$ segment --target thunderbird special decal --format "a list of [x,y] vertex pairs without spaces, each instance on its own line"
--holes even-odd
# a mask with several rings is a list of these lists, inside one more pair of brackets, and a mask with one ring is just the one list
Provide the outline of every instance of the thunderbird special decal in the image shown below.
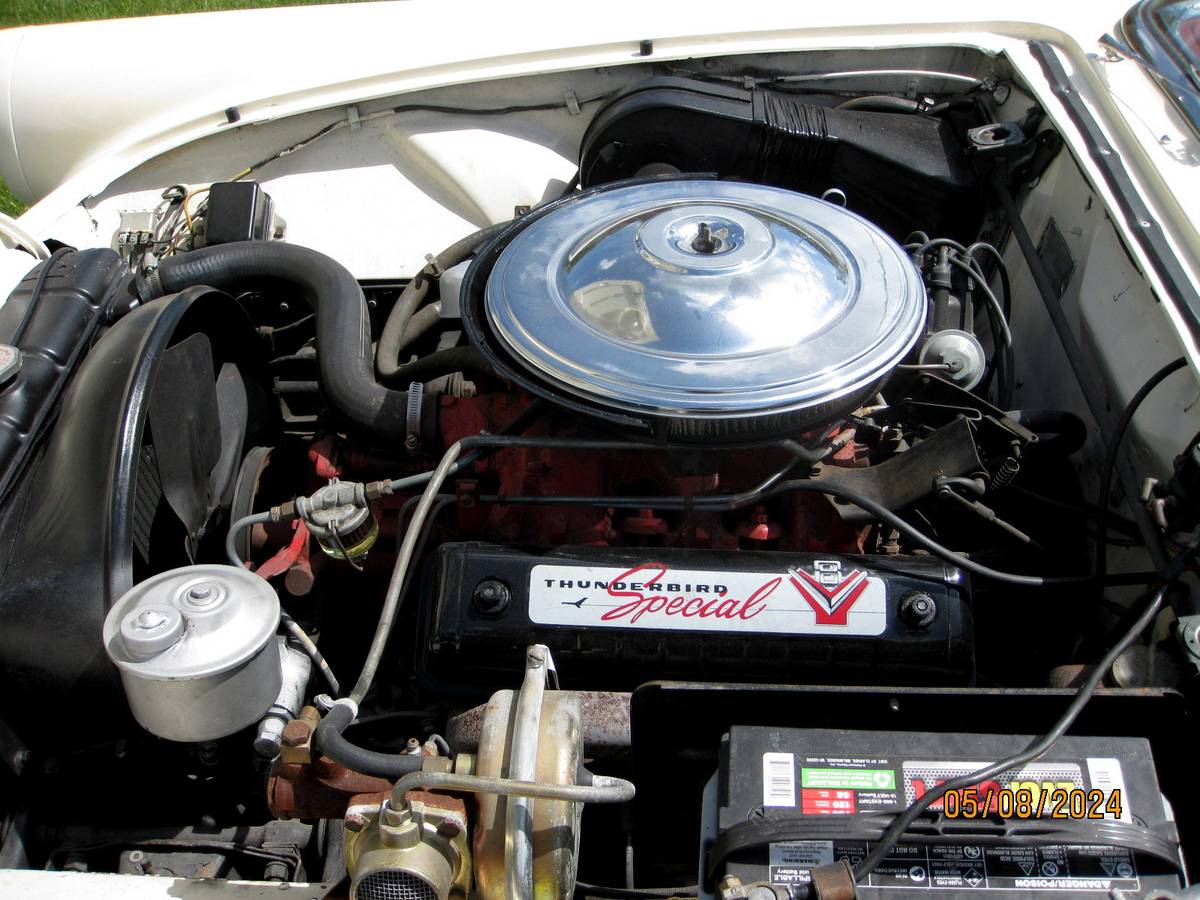
[[792,567],[782,572],[717,571],[672,569],[661,563],[648,562],[629,568],[606,566],[538,565],[531,570],[529,586],[529,617],[536,624],[727,632],[872,636],[885,632],[887,621],[887,589],[883,581],[838,560],[816,560],[808,567]]

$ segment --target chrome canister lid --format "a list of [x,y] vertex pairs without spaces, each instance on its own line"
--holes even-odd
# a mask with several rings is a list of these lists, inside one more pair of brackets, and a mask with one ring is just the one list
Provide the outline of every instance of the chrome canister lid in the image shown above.
[[516,235],[500,255],[487,281],[484,309],[491,328],[512,355],[540,377],[570,393],[619,410],[724,417],[764,415],[825,404],[881,379],[910,349],[922,331],[927,303],[921,278],[904,250],[876,226],[840,207],[806,195],[755,184],[694,180],[642,183],[585,195],[542,216]]
[[253,657],[276,633],[281,612],[277,594],[265,580],[245,570],[225,565],[195,565],[163,572],[132,587],[114,605],[106,617],[103,633],[105,648],[113,662],[124,671],[144,679],[178,681],[200,679],[234,669]]

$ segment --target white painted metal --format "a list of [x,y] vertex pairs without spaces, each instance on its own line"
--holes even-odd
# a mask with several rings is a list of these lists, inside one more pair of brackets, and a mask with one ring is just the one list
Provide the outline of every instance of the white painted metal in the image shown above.
[[640,40],[653,39],[656,59],[790,50],[843,44],[853,35],[853,46],[924,43],[922,36],[970,44],[979,32],[1031,36],[1090,49],[1126,8],[1126,1],[1053,3],[1021,0],[985,6],[942,0],[908,4],[871,0],[855,3],[852,12],[840,4],[806,4],[801,15],[792,3],[762,3],[734,7],[716,0],[697,0],[684,11],[675,5],[616,0],[583,19],[551,3],[499,4],[416,1],[244,11],[35,27],[0,32],[0,171],[18,193],[37,198],[75,175],[77,200],[151,156],[227,127],[226,108],[237,108],[242,122],[261,122],[300,112],[442,85],[625,63],[636,57]]

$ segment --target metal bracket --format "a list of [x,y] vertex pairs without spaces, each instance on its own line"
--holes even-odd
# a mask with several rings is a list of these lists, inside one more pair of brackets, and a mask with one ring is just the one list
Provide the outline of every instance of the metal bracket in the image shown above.
[[1016,152],[1026,144],[1026,136],[1017,122],[995,122],[967,130],[968,145],[966,149],[967,153],[989,154],[999,152],[1010,154]]
[[857,897],[856,882],[852,871],[847,861],[843,859],[836,862],[818,867],[811,871],[812,886],[817,900],[853,900]]
[[[906,452],[878,465],[856,470],[826,465],[816,476],[816,480],[846,487],[869,497],[889,509],[898,510],[926,496],[933,490],[935,477],[970,475],[982,468],[968,422],[961,418],[952,421]],[[834,503],[834,507],[844,522],[865,521],[870,515],[854,505]]]

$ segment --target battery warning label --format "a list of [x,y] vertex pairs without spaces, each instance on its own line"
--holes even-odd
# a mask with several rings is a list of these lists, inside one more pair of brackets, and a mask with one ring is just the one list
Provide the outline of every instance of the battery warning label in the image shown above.
[[892,802],[895,795],[896,785],[895,772],[891,769],[865,768],[801,767],[801,812],[806,815],[837,814],[850,814]]
[[[797,760],[793,754],[767,753],[763,756],[763,805],[797,807],[806,815],[842,815],[895,807],[902,794],[896,766],[886,759],[867,757],[801,757]],[[798,771],[799,791],[793,789],[793,768]]]
[[[947,890],[1078,891],[1106,893],[1115,890],[1138,891],[1140,883],[1133,856],[1127,849],[1093,846],[1000,847],[965,844],[900,844],[875,869],[863,886],[896,889]],[[863,860],[873,845],[868,842],[807,840],[771,843],[769,852],[770,882],[782,886],[809,884],[813,868],[844,859],[853,867]]]
[[803,788],[820,788],[850,790],[894,790],[896,786],[895,772],[891,769],[814,768],[801,768],[801,782]]

